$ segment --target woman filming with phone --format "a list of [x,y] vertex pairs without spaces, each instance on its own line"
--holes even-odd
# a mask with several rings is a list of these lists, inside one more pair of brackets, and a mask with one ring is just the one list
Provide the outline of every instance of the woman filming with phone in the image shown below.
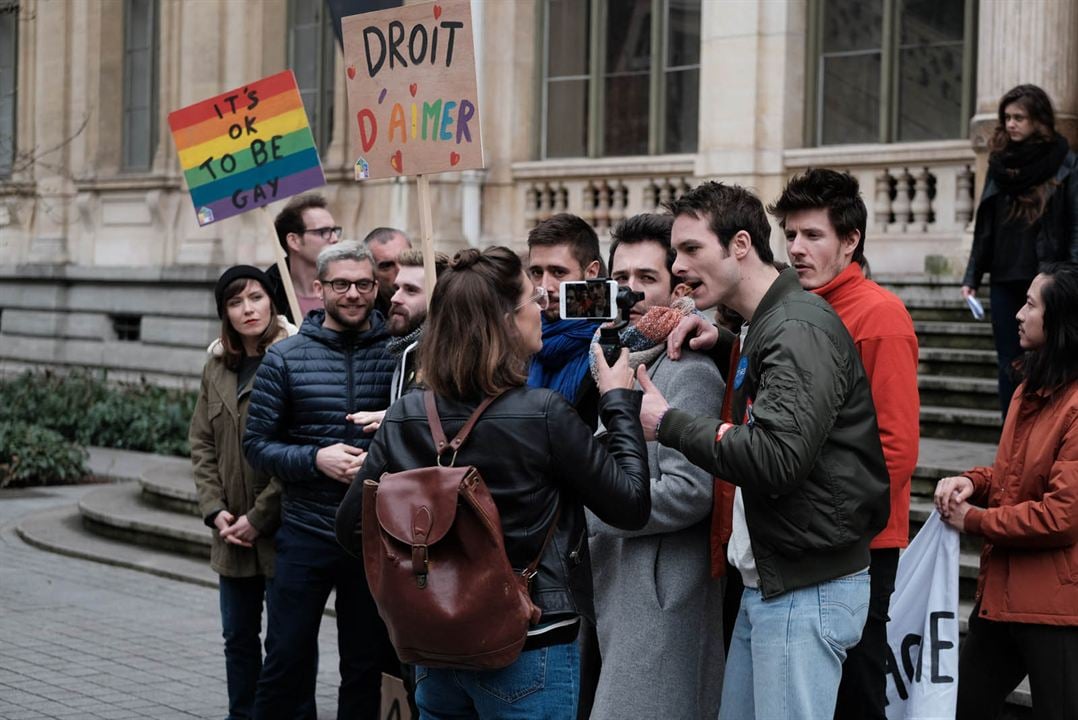
[[[553,390],[527,387],[528,361],[542,346],[541,312],[549,301],[543,288],[533,286],[516,254],[505,247],[460,250],[435,285],[420,361],[438,422],[443,424],[445,437],[454,437],[484,401],[488,401],[450,465],[477,469],[494,499],[508,562],[517,572],[536,566],[528,595],[541,614],[528,630],[522,652],[509,666],[488,670],[416,665],[416,693],[421,718],[473,718],[575,720],[580,678],[580,659],[576,639],[582,617],[594,619],[584,506],[613,526],[636,529],[646,524],[650,513],[650,491],[645,444],[638,418],[641,396],[635,389],[625,350],[612,367],[598,356],[599,412],[608,434],[605,448],[562,396]],[[435,441],[424,392],[412,392],[389,408],[364,464],[341,505],[337,518],[337,539],[354,554],[362,553],[359,529],[364,484],[397,473],[430,467],[444,460]]]

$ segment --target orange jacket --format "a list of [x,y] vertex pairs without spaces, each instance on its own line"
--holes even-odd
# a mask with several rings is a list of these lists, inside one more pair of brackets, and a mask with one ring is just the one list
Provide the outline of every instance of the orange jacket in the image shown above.
[[964,531],[985,537],[977,589],[981,617],[992,620],[1055,625],[1078,626],[1078,380],[1054,395],[1023,396],[1024,384],[1013,395],[993,467],[979,467],[962,474],[973,482],[974,493],[970,501],[987,509],[972,508],[964,519]]
[[852,263],[829,283],[813,291],[827,301],[837,313],[855,342],[870,384],[884,456],[891,483],[891,513],[887,526],[871,543],[871,549],[907,547],[909,540],[909,515],[911,479],[917,463],[919,448],[919,392],[917,379],[918,343],[910,315],[899,298],[864,276],[858,263]]

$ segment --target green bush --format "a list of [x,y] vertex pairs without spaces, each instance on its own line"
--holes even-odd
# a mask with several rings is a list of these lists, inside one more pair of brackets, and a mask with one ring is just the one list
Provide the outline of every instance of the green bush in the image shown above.
[[64,374],[46,371],[34,373],[29,372],[0,382],[0,422],[30,423],[55,431],[67,439],[82,444],[182,456],[188,455],[187,430],[197,397],[194,392],[162,388],[144,383],[108,384],[103,373],[80,371]]
[[86,466],[87,452],[80,446],[66,439],[58,432],[37,425],[18,422],[0,421],[0,488],[11,486],[45,485],[75,482],[87,474]]

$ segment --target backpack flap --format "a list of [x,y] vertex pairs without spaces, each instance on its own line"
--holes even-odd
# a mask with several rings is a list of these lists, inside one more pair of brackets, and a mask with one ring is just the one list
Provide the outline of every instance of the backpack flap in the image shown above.
[[458,504],[458,491],[463,479],[472,468],[468,467],[440,467],[436,466],[383,474],[377,490],[375,506],[378,523],[387,535],[411,548],[412,569],[419,587],[425,587],[429,565],[429,546],[443,539],[455,520]]

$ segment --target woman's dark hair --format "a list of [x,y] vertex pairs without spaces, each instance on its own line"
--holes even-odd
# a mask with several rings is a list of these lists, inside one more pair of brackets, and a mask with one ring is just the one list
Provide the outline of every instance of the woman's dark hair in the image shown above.
[[1078,379],[1078,313],[1074,312],[1078,305],[1078,263],[1067,262],[1049,264],[1041,267],[1040,272],[1047,279],[1041,286],[1041,299],[1045,340],[1043,347],[1026,353],[1019,363],[1018,369],[1025,382],[1025,394],[1032,394],[1042,390],[1055,393]]
[[[1004,151],[1011,141],[1006,131],[1005,110],[1009,105],[1016,104],[1022,108],[1034,123],[1034,135],[1027,139],[1036,142],[1051,142],[1055,136],[1055,116],[1051,100],[1045,91],[1038,86],[1031,84],[1023,84],[1015,87],[1002,96],[997,111],[998,123],[988,143],[988,148],[992,154]],[[1014,196],[1009,217],[1020,219],[1031,225],[1043,214],[1051,191],[1056,184],[1055,179],[1050,179],[1019,195]]]
[[493,246],[482,251],[470,248],[457,252],[437,281],[431,297],[429,313],[417,359],[424,384],[440,396],[458,399],[469,399],[492,396],[525,383],[527,379],[527,357],[523,352],[513,318],[524,289],[523,265],[519,257],[507,247]]
[[[280,331],[276,319],[276,310],[274,305],[272,293],[263,285],[253,278],[241,277],[228,284],[222,294],[222,304],[226,309],[229,300],[244,291],[249,283],[258,283],[268,299],[270,311],[269,323],[258,339],[257,348],[257,355],[263,355],[265,351],[276,339]],[[223,360],[226,367],[234,371],[238,369],[245,354],[242,337],[232,324],[226,310],[223,315],[220,339],[224,353]]]

